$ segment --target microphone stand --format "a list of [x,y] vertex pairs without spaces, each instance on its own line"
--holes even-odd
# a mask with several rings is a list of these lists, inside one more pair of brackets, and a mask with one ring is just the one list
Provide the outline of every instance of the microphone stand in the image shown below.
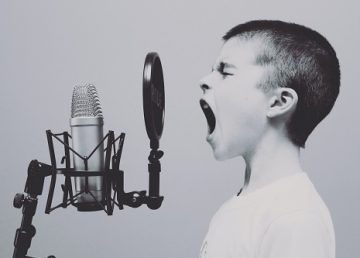
[[[27,193],[27,196],[19,193],[15,195],[13,205],[15,208],[19,208],[23,207],[22,213],[23,213],[21,225],[16,231],[14,243],[14,249],[13,258],[33,258],[26,255],[31,244],[32,239],[36,232],[36,230],[32,223],[33,216],[35,215],[38,201],[38,195],[42,194],[45,177],[52,175],[52,167],[46,164],[38,162],[37,160],[32,160],[29,165],[28,170],[28,175],[25,188],[25,192]],[[55,256],[50,256],[47,258],[55,258]]]

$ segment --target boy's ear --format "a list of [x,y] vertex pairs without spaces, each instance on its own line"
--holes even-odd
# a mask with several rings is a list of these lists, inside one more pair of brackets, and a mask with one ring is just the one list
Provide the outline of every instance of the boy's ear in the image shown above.
[[298,96],[295,90],[286,87],[282,88],[278,88],[274,89],[270,98],[269,105],[269,109],[267,115],[268,118],[273,118],[291,115],[295,109],[298,101]]

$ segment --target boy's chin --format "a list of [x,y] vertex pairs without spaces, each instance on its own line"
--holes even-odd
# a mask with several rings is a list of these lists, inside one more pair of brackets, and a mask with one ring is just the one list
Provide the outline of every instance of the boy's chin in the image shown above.
[[214,157],[217,161],[223,161],[234,158],[240,155],[233,153],[232,153],[228,150],[217,148],[215,149],[213,149],[213,153]]

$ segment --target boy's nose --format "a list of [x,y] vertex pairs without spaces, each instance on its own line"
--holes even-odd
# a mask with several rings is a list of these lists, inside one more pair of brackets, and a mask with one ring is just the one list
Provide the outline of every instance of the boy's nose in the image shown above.
[[200,84],[199,85],[201,89],[203,92],[204,93],[208,90],[212,88],[212,86],[211,88],[209,81],[210,83],[210,75],[208,75],[204,77],[200,80]]
[[216,79],[215,75],[216,75],[213,71],[205,76],[200,80],[199,85],[204,94],[205,93],[209,90],[213,89],[216,83]]
[[208,84],[201,82],[200,83],[200,87],[201,89],[204,93],[211,88],[210,87]]

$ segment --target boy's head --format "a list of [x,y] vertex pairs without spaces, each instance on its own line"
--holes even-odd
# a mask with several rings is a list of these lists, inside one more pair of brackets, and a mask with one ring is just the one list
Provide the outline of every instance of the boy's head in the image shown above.
[[208,141],[212,144],[215,154],[218,158],[236,156],[255,148],[257,140],[264,132],[267,125],[283,123],[284,133],[294,144],[300,147],[304,147],[306,139],[316,126],[331,110],[339,92],[340,78],[339,64],[334,50],[325,38],[315,31],[300,25],[278,21],[253,21],[233,27],[223,38],[225,43],[218,59],[212,72],[201,81],[201,87],[205,93],[202,106],[209,123],[209,132]]

